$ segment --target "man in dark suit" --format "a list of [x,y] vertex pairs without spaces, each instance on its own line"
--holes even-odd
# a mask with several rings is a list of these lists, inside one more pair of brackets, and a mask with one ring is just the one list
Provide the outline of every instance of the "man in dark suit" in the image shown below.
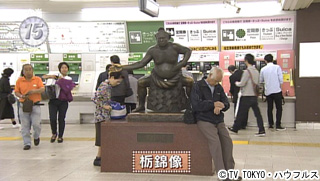
[[[235,84],[235,82],[239,81],[240,82],[243,71],[241,70],[235,69],[237,68],[233,65],[231,65],[228,67],[228,71],[232,74],[229,78],[230,82],[230,89],[229,91],[232,96],[232,101],[234,104],[234,114],[236,114],[236,109],[238,98],[238,94],[240,90],[240,87],[237,87]],[[245,122],[243,123],[242,128],[245,129],[247,125],[248,115],[247,118]],[[236,118],[236,115],[235,116]]]
[[97,90],[101,83],[105,80],[109,78],[109,68],[113,65],[109,64],[106,66],[106,71],[99,74],[99,76],[97,80],[96,89]]
[[[123,80],[119,85],[118,85],[114,87],[113,88],[111,91],[111,100],[114,101],[118,102],[122,105],[124,105],[125,97],[127,97],[131,95],[132,95],[132,93],[129,95],[127,93],[130,88],[130,85],[128,76],[128,72],[125,70],[121,71],[121,73]],[[107,79],[108,79],[108,74],[109,70],[104,71],[106,72],[102,72],[99,76],[97,83],[96,89],[97,91],[97,89],[101,83],[103,81]],[[120,64],[120,58],[116,55],[110,56],[111,66],[108,67],[108,64],[106,68],[108,68],[116,64]]]

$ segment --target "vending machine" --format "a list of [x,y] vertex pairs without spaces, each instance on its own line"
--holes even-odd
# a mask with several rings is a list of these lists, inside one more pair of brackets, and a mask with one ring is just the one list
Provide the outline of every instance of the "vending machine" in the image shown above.
[[281,67],[283,76],[283,79],[282,92],[284,96],[293,97],[295,96],[295,92],[293,79],[294,71],[293,73],[294,67],[294,51],[292,50],[278,50],[277,53],[277,64]]

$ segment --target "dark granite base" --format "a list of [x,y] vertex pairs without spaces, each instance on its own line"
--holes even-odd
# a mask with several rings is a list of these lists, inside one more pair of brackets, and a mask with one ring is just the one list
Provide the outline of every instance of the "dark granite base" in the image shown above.
[[128,122],[182,122],[183,120],[183,113],[158,113],[153,112],[149,113],[132,113],[128,114],[127,118],[126,118]]

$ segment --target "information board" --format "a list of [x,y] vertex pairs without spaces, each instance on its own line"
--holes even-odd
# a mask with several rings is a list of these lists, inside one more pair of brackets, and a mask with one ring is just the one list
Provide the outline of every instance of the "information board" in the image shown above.
[[173,38],[173,42],[186,46],[190,48],[194,51],[218,51],[218,31],[217,20],[196,20],[192,21],[166,21],[165,24],[165,30],[170,33],[172,38]]
[[126,26],[125,22],[57,22],[55,23],[48,23],[50,30],[49,36],[49,40],[50,48],[52,53],[72,53],[70,52],[79,53],[101,53],[105,52],[112,53],[123,53],[128,51],[126,38],[125,27]]
[[19,22],[1,22],[0,25],[0,53],[7,53],[26,52],[47,52],[46,44],[43,44],[37,47],[31,47],[24,44],[19,35],[19,28],[21,23]]
[[283,16],[279,17],[269,17],[253,18],[231,19],[225,19],[221,20],[221,50],[237,50],[260,49],[270,50],[287,49],[293,49],[294,23],[294,16]]

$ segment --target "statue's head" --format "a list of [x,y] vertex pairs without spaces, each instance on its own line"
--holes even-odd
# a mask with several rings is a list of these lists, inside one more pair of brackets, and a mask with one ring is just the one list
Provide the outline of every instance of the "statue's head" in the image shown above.
[[165,28],[160,28],[159,27],[158,32],[155,36],[157,40],[157,44],[161,47],[162,47],[166,46],[169,41],[171,37],[171,35],[167,32],[163,29]]

